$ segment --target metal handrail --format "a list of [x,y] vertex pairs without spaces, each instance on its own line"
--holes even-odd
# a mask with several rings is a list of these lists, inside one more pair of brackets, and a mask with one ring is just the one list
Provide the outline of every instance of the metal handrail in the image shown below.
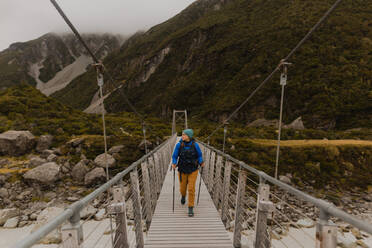
[[94,191],[80,200],[74,203],[69,206],[59,215],[53,220],[49,222],[25,238],[13,245],[12,248],[26,248],[30,247],[35,244],[41,239],[66,221],[73,217],[81,211],[87,205],[101,194],[106,191],[112,186],[117,183],[132,170],[162,148],[169,142],[173,139],[175,135],[173,135],[153,150],[147,154],[146,154],[123,171],[119,173],[114,177]]
[[211,150],[215,152],[228,160],[229,160],[255,174],[263,181],[268,181],[277,186],[298,197],[305,201],[313,204],[320,209],[322,214],[324,214],[336,217],[372,235],[372,224],[361,220],[343,211],[338,208],[333,204],[321,199],[312,196],[299,190],[268,175],[265,172],[258,170],[239,160],[234,158],[227,154],[199,140],[196,140],[201,144]]

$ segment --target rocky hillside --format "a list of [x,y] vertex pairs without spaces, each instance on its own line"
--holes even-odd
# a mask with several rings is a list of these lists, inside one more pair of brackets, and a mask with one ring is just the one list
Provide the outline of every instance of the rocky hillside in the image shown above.
[[[144,33],[138,33],[125,42],[121,47],[120,52],[107,57],[105,63],[116,79],[116,86],[123,85],[131,99],[141,111],[159,114],[168,118],[174,109],[188,109],[192,115],[216,121],[220,120],[240,104],[321,17],[334,1],[313,1],[297,0],[293,1],[231,0],[199,0],[176,16]],[[372,44],[371,1],[358,0],[356,1],[343,1],[334,13],[291,59],[292,65],[289,70],[284,117],[284,122],[289,123],[301,116],[306,128],[333,129],[344,129],[370,126],[372,118],[372,60],[371,56]],[[259,119],[278,119],[280,95],[279,75],[276,75],[239,113],[238,118],[246,123]],[[88,107],[97,89],[91,82],[95,74],[88,71],[55,96],[62,101],[82,110]],[[122,88],[108,96],[106,100],[109,111],[129,110],[122,98]]]
[[[12,44],[9,48],[0,53],[0,88],[8,87],[23,82],[28,83],[35,86],[45,94],[49,95],[65,87],[73,79],[86,71],[87,66],[93,62],[85,50],[85,49],[73,34],[66,34],[62,35],[49,33],[37,39],[31,41],[20,43],[22,42]],[[91,49],[95,52],[98,57],[103,59],[109,53],[119,49],[123,37],[106,34],[101,35],[95,34],[85,34],[83,37]]]

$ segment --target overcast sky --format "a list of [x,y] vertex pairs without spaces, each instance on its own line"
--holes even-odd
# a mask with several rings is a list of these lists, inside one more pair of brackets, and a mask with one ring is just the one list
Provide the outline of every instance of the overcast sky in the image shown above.
[[[180,12],[195,0],[57,0],[58,3],[75,26],[81,33],[86,32],[108,32],[124,34],[131,34],[141,29],[143,30],[166,20]],[[49,0],[0,0],[0,51],[6,48],[12,43],[20,41],[26,41],[37,38],[46,33],[51,32],[61,32],[70,31],[65,23]]]

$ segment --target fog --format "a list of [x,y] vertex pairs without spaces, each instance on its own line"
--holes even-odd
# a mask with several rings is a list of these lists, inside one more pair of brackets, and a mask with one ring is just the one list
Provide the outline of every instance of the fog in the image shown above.
[[[153,26],[166,20],[180,12],[195,0],[92,0],[57,0],[57,2],[74,25],[81,33],[102,32],[107,32],[128,35],[140,30],[145,30]],[[69,32],[70,30],[49,0],[0,0],[0,50],[7,48],[11,43],[26,41],[37,38],[46,33],[51,32]]]

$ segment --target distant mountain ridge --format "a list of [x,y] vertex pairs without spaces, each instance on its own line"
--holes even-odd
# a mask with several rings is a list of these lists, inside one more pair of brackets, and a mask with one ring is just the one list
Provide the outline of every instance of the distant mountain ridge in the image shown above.
[[[93,62],[85,50],[85,49],[73,34],[62,34],[48,33],[35,40],[11,44],[9,48],[0,53],[0,88],[7,87],[20,84],[21,82],[25,82],[35,86],[45,94],[49,95],[65,87],[73,79],[86,71],[86,67]],[[118,49],[123,40],[123,37],[107,34],[84,34],[83,37],[89,46],[99,58],[103,59],[108,54]]]
[[[173,109],[188,109],[195,118],[220,121],[238,106],[288,53],[329,8],[335,2],[331,0],[317,0],[313,1],[299,0],[290,1],[238,0],[200,0],[191,5],[179,14],[165,22],[154,27],[146,32],[136,34],[125,42],[118,53],[112,54],[105,59],[105,64],[115,79],[115,85],[111,87],[106,79],[106,91],[123,86],[112,93],[105,99],[106,109],[111,113],[129,109],[122,97],[122,90],[125,90],[136,107],[145,113],[155,113],[164,117],[170,117]],[[343,1],[335,11],[326,21],[289,61],[294,64],[289,68],[284,107],[284,122],[289,123],[301,116],[306,128],[333,129],[344,129],[360,127],[369,127],[372,122],[372,24],[372,0],[357,0],[355,1]],[[238,113],[237,119],[246,123],[259,119],[278,119],[280,98],[279,72],[273,79]],[[54,94],[56,98],[76,108],[83,109],[88,107],[93,96],[97,91],[97,86],[91,84],[96,74],[89,71],[76,79],[64,89]]]

